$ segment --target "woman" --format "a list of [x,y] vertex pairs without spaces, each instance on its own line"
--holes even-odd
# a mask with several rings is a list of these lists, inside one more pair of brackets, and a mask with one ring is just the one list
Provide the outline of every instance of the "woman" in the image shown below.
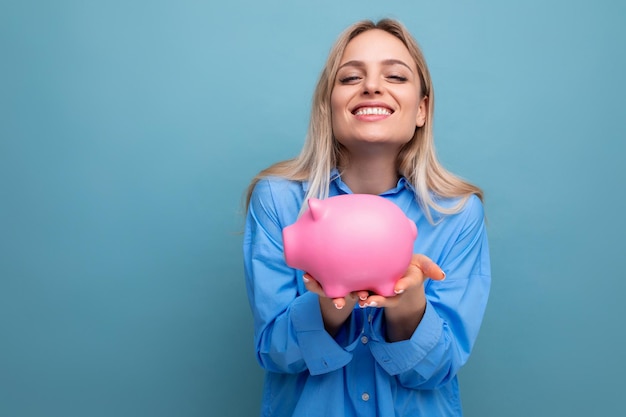
[[[480,189],[447,172],[436,159],[432,137],[434,98],[429,72],[419,46],[400,23],[386,18],[376,23],[364,20],[348,28],[335,43],[315,90],[309,130],[304,148],[298,158],[278,163],[259,173],[248,190],[248,209],[244,240],[244,259],[248,294],[254,317],[257,359],[266,372],[262,416],[462,416],[457,373],[470,354],[483,317],[490,287],[490,266]],[[286,266],[283,255],[282,229],[296,221],[310,197],[322,198],[347,193],[378,194],[398,205],[420,230],[410,268],[396,284],[393,298],[358,291],[343,298],[328,299],[314,277]]]

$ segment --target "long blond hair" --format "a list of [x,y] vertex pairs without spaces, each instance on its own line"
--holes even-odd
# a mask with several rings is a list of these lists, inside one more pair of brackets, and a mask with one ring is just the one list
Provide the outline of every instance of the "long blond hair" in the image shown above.
[[[402,147],[397,158],[398,173],[406,178],[414,187],[417,200],[422,207],[429,221],[433,222],[432,210],[445,214],[452,214],[460,211],[468,198],[475,193],[482,201],[483,195],[481,189],[447,171],[437,160],[433,137],[434,93],[431,77],[424,57],[420,47],[405,27],[394,19],[383,19],[375,23],[369,20],[360,21],[347,28],[339,37],[330,52],[325,66],[318,81],[313,97],[309,127],[303,148],[296,158],[279,162],[261,171],[252,181],[247,191],[246,206],[247,208],[254,187],[259,180],[268,176],[277,176],[297,181],[310,181],[304,201],[312,197],[323,199],[329,197],[330,171],[341,164],[347,156],[345,149],[334,137],[332,130],[332,119],[330,99],[341,58],[348,43],[361,33],[375,29],[379,29],[391,34],[403,42],[416,63],[420,77],[422,95],[427,96],[427,116],[424,126],[416,128],[413,138]],[[459,200],[454,206],[445,208],[436,202],[441,198],[458,198]]]

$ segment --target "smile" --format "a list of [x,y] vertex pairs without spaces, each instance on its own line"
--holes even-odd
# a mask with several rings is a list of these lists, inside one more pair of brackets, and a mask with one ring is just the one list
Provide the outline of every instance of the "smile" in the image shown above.
[[392,113],[389,109],[381,107],[362,107],[357,109],[354,113],[354,115],[358,116],[363,115],[391,115]]

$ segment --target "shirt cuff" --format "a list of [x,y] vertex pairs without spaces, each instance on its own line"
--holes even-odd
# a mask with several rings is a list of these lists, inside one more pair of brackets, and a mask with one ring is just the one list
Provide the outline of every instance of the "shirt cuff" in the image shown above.
[[415,368],[419,366],[418,372],[423,375],[428,375],[434,372],[437,365],[427,360],[428,355],[439,342],[442,335],[443,321],[436,312],[428,300],[426,308],[423,318],[409,340],[388,343],[384,340],[384,336],[380,335],[376,339],[371,341],[370,346],[371,351],[375,359],[384,370],[391,375],[397,375]]
[[352,358],[352,354],[348,352],[337,343],[324,328],[323,320],[321,314],[318,297],[315,293],[307,292],[300,296],[292,303],[291,310],[291,318],[302,355],[304,360],[311,375],[317,375],[327,373],[341,368],[348,364]]

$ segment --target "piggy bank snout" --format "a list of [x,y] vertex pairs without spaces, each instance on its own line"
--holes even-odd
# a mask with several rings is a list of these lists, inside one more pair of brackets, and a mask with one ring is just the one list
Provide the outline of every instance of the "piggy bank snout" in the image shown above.
[[287,264],[292,266],[299,267],[301,264],[301,246],[299,243],[298,234],[296,228],[298,224],[294,224],[284,228],[282,232],[283,237],[284,255]]
[[295,223],[290,226],[285,227],[283,230],[283,253],[285,258],[285,262],[291,267],[301,269],[306,269],[311,262],[311,248],[307,241],[305,231],[309,229],[300,223]]

